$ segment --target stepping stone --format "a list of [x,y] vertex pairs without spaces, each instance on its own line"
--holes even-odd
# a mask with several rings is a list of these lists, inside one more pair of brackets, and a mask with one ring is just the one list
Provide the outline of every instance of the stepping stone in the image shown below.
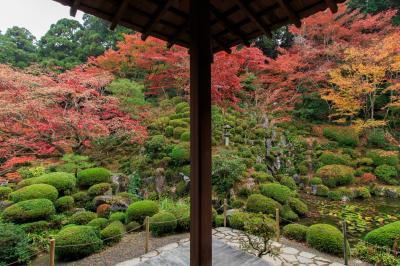
[[141,262],[141,258],[136,258],[123,262],[119,263],[115,266],[134,266],[140,263]]
[[313,260],[309,258],[298,256],[297,258],[299,262],[305,264],[309,264],[313,262]]
[[290,255],[295,255],[299,253],[299,250],[298,250],[294,248],[289,247],[285,247],[280,250],[282,252],[280,253],[292,254]]
[[287,262],[293,262],[291,263],[297,262],[297,260],[296,256],[289,254],[282,254],[281,253],[280,258],[283,260]]
[[333,263],[332,263],[328,266],[345,266],[345,265],[340,263],[335,262]]
[[321,257],[316,257],[313,259],[327,263],[331,263],[332,262],[328,259]]
[[277,257],[273,257],[269,255],[265,255],[261,257],[263,258],[262,259],[268,263],[272,266],[282,266],[283,262]]
[[315,261],[314,262],[319,266],[324,266],[329,264],[327,262]]
[[167,251],[177,248],[179,246],[178,243],[172,243],[170,244],[169,244],[165,246],[158,249],[160,252]]
[[151,258],[156,256],[159,255],[159,252],[155,250],[153,251],[152,251],[143,255],[142,258]]
[[299,255],[299,256],[311,259],[312,258],[316,257],[316,255],[308,252],[301,252]]

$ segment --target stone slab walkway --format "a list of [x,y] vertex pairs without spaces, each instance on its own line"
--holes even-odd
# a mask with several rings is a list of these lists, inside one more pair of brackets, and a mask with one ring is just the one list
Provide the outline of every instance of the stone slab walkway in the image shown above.
[[[244,234],[240,231],[229,228],[220,227],[213,230],[213,253],[220,256],[213,256],[213,265],[227,265],[231,266],[238,265],[258,265],[281,266],[345,266],[336,260],[323,256],[318,252],[313,252],[299,248],[292,247],[286,244],[275,242],[272,243],[273,246],[280,249],[279,255],[275,257],[267,256],[263,256],[261,261],[255,256],[244,253],[241,249],[241,242],[246,239]],[[117,266],[131,266],[138,265],[142,266],[165,265],[189,265],[189,239],[187,238],[174,243],[169,244],[161,248],[152,251],[140,257],[117,264]],[[224,251],[227,251],[226,255],[222,255]],[[254,264],[246,264],[247,261]],[[240,262],[235,265],[234,261]],[[242,262],[241,258],[245,259]],[[234,252],[235,250],[240,252]],[[253,262],[251,259],[255,259]],[[366,265],[361,263],[360,265]]]

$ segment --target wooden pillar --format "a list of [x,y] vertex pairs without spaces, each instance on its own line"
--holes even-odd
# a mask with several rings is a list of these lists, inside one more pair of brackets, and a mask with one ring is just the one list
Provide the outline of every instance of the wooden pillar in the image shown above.
[[211,192],[211,62],[212,54],[210,42],[210,27],[209,8],[210,0],[190,0],[190,19],[191,35],[190,58],[190,99],[191,159],[191,221],[190,246],[191,266],[211,266],[212,260],[212,215]]

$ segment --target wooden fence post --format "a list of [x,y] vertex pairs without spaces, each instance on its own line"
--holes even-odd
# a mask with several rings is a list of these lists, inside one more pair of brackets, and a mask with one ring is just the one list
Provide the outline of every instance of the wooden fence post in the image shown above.
[[344,265],[348,266],[348,258],[347,241],[347,225],[346,220],[343,220],[342,223],[343,239],[343,251],[344,261]]
[[224,202],[224,227],[228,226],[227,225],[227,200],[225,197]]
[[280,240],[280,213],[278,208],[276,208],[276,239],[278,243]]
[[49,250],[50,259],[49,264],[50,266],[54,266],[55,264],[55,239],[51,239],[50,242],[50,252]]
[[398,256],[398,243],[399,239],[395,239],[394,241],[393,248],[393,254],[394,256]]
[[150,225],[149,217],[148,215],[145,219],[145,253],[148,253],[149,249],[149,241]]

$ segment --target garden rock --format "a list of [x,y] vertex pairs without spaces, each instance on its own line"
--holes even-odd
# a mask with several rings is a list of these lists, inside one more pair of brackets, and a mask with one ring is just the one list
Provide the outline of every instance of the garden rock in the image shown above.
[[94,198],[94,202],[95,208],[102,204],[108,204],[111,206],[110,209],[111,211],[115,211],[126,210],[131,203],[131,200],[128,198],[124,198],[119,196],[107,195],[101,195],[103,196],[98,196]]
[[130,181],[130,177],[126,175],[122,174],[114,174],[112,177],[112,181],[115,185],[116,183],[116,193],[120,192],[124,192],[127,191]]

